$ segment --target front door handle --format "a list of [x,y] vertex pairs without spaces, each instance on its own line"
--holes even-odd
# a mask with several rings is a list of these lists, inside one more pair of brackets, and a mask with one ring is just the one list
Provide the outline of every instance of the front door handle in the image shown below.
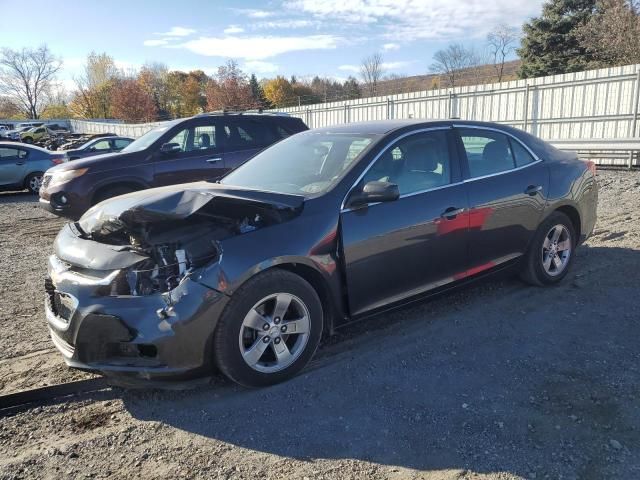
[[210,158],[205,161],[208,163],[214,163],[222,161],[222,157],[216,157],[214,158]]
[[449,220],[453,220],[454,219],[459,215],[465,212],[465,208],[449,207],[441,214],[441,218]]
[[530,185],[525,191],[526,194],[532,196],[534,196],[539,193],[543,190],[543,187],[538,185],[539,186],[534,185]]

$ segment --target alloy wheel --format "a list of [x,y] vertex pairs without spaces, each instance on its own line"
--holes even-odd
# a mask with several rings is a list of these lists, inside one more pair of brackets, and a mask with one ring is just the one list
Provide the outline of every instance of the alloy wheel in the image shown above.
[[33,177],[29,179],[29,185],[28,183],[29,189],[33,192],[38,193],[41,187],[43,178],[42,176],[33,176]]
[[263,298],[254,305],[245,316],[239,334],[239,346],[243,359],[252,369],[264,373],[273,373],[278,372],[286,368],[296,361],[304,351],[309,338],[311,328],[309,310],[301,299],[288,293],[276,293]]
[[563,224],[558,224],[551,228],[545,237],[542,247],[542,262],[544,270],[549,276],[556,276],[561,274],[566,268],[569,262],[570,257],[572,253],[572,240],[569,230]]

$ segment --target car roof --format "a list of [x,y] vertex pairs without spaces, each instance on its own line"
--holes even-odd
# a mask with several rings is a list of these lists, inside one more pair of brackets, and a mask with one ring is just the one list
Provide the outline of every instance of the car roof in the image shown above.
[[55,153],[41,147],[33,145],[27,145],[23,143],[13,142],[0,142],[0,148],[22,148],[27,150],[31,150],[43,152],[49,154]]
[[499,129],[508,132],[513,131],[512,127],[495,123],[455,119],[440,120],[420,119],[393,119],[389,120],[385,120],[358,122],[334,125],[314,129],[310,132],[320,133],[359,134],[384,135],[406,127],[425,127],[423,128],[436,127],[465,126]]

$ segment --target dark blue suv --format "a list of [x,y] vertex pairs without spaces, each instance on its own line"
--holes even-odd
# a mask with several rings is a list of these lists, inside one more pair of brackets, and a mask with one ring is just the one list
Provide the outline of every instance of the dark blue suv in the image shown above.
[[261,150],[286,137],[308,129],[302,120],[285,114],[240,112],[236,113],[211,113],[165,123],[155,128],[136,140],[120,152],[76,160],[48,170],[45,174],[40,192],[40,204],[50,212],[76,220],[93,205],[108,198],[143,189],[202,180],[217,179],[240,165]]

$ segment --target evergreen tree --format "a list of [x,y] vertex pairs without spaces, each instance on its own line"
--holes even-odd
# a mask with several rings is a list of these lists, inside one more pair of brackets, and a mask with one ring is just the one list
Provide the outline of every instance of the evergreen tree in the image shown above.
[[259,108],[268,108],[270,103],[266,100],[263,89],[254,73],[250,75],[249,84],[251,90],[251,94],[254,101]]
[[522,43],[518,53],[523,62],[518,73],[521,78],[534,77],[572,72],[588,69],[591,65],[592,59],[590,54],[581,44],[578,38],[578,29],[587,23],[595,11],[596,0],[549,0],[544,6],[541,16],[533,19],[524,25]]

